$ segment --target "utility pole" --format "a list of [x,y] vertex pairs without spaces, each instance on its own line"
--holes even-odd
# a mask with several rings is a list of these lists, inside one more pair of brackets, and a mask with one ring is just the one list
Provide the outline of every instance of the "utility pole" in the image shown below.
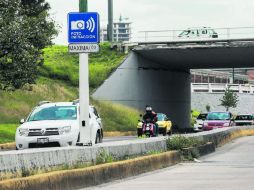
[[109,42],[113,42],[113,0],[108,0],[108,28],[107,26],[108,40]]
[[79,0],[79,12],[87,12],[88,10],[87,0]]
[[232,68],[232,81],[233,85],[235,81],[235,70],[236,69]]
[[[84,144],[85,142],[91,143],[91,132],[89,118],[89,66],[88,68],[89,58],[88,53],[80,53],[79,56],[79,99],[80,113],[79,117],[80,135],[80,143]],[[88,11],[87,0],[79,0],[79,12],[86,12]]]

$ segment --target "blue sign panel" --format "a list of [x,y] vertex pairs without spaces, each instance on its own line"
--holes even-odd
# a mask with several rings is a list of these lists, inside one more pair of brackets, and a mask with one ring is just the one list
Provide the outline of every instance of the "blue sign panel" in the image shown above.
[[71,43],[99,43],[99,37],[100,39],[99,32],[99,17],[98,13],[89,12],[87,13],[69,13],[68,16],[68,42]]

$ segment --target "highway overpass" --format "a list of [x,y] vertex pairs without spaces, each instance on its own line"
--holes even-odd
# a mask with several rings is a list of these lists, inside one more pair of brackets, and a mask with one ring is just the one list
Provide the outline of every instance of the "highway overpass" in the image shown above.
[[238,39],[233,40],[216,40],[194,41],[154,42],[150,43],[146,42],[138,44],[130,53],[127,58],[108,79],[97,90],[92,96],[98,100],[111,101],[133,107],[143,111],[146,104],[151,105],[156,112],[162,112],[167,114],[173,122],[180,128],[188,128],[190,124],[191,94],[190,81],[190,69],[226,68],[233,68],[254,67],[254,39]]

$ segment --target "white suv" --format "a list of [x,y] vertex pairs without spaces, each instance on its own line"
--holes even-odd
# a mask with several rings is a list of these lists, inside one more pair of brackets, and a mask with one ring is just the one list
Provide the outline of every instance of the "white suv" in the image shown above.
[[[76,102],[64,102],[52,103],[45,101],[39,103],[37,107],[35,107],[26,120],[24,119],[20,120],[21,125],[17,128],[15,137],[16,145],[16,149],[22,149],[42,147],[56,147],[75,146],[79,139],[79,104]],[[89,114],[90,116],[90,127],[91,125],[93,143],[98,143],[102,142],[103,136],[103,127],[99,116],[94,106],[90,106]]]

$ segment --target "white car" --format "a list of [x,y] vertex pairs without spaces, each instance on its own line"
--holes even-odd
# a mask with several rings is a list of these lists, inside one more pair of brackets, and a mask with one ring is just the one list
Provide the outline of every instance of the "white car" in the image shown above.
[[240,114],[242,115],[237,115],[234,121],[236,123],[234,124],[238,126],[249,125],[254,125],[254,123],[253,116],[250,114]]
[[178,38],[187,39],[204,38],[218,38],[218,33],[216,33],[214,29],[208,27],[205,27],[201,28],[190,28],[181,32],[178,36]]
[[[42,147],[56,147],[75,146],[79,139],[79,103],[75,102],[64,102],[52,103],[45,101],[38,104],[29,115],[26,120],[24,119],[20,120],[21,125],[17,128],[15,137],[16,145],[16,149],[22,149]],[[98,143],[102,142],[103,136],[103,127],[99,116],[94,106],[90,106],[89,114],[90,116],[90,124],[92,131],[92,144]]]
[[206,113],[203,113],[199,114],[199,115],[196,120],[196,124],[195,122],[193,130],[197,132],[200,131],[202,131],[204,121],[205,121],[208,114]]

